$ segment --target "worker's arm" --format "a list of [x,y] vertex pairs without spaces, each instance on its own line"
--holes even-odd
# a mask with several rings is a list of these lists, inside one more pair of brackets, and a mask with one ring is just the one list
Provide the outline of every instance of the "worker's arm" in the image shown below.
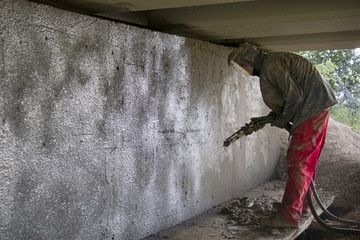
[[269,94],[268,98],[282,98],[282,101],[277,100],[273,99],[274,102],[281,103],[283,106],[279,106],[280,112],[278,110],[278,116],[274,121],[272,125],[274,125],[281,128],[285,128],[290,121],[291,123],[296,113],[301,106],[304,98],[302,90],[298,85],[296,81],[292,78],[289,72],[286,68],[286,65],[275,62],[272,66],[269,66],[266,80],[268,81],[269,85],[275,89],[272,91],[277,93],[276,95],[272,94]]

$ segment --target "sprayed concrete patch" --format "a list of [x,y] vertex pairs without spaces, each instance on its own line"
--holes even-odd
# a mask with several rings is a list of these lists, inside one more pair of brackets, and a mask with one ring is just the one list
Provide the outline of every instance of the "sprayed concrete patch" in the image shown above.
[[0,239],[92,239],[138,239],[175,225],[207,210],[213,206],[233,198],[237,193],[267,181],[271,177],[279,155],[279,135],[275,128],[268,127],[250,137],[243,138],[225,150],[222,149],[223,141],[252,117],[267,115],[270,110],[262,102],[258,78],[243,78],[229,69],[226,60],[231,48],[192,39],[156,32],[106,20],[74,13],[24,0],[1,0],[0,6]]

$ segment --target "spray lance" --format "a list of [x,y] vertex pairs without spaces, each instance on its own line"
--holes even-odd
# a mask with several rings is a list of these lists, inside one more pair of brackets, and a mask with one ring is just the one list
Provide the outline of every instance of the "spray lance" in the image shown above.
[[[266,124],[271,123],[274,121],[277,115],[275,112],[270,112],[267,116],[252,118],[251,119],[250,123],[247,123],[236,132],[229,137],[225,140],[223,146],[226,147],[230,146],[231,144],[241,137],[249,135],[258,130],[263,128]],[[286,128],[290,133],[291,125],[289,122]]]

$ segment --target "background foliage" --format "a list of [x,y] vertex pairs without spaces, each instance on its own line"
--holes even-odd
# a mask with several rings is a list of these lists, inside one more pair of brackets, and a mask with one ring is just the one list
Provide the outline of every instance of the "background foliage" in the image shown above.
[[298,52],[296,53],[303,56],[313,63],[330,85],[334,92],[339,103],[339,104],[334,107],[331,114],[332,118],[336,120],[351,126],[356,130],[360,130],[360,55],[353,49],[346,49],[344,50],[335,50],[313,51],[306,51]]

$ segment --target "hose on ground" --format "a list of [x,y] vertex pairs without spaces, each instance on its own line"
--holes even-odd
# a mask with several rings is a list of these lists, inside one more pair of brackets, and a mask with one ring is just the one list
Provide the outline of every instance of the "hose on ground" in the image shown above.
[[[339,227],[334,227],[326,224],[318,215],[314,207],[311,197],[311,191],[309,190],[306,195],[309,205],[309,206],[314,217],[319,224],[321,226],[327,230],[342,233],[360,233],[360,229],[353,228]],[[317,192],[314,185],[313,181],[312,180],[310,185],[313,192],[314,196],[318,204],[328,218],[330,220],[334,220],[343,223],[347,225],[356,225],[360,226],[360,223],[355,221],[351,221],[339,218],[328,212],[321,202]]]

